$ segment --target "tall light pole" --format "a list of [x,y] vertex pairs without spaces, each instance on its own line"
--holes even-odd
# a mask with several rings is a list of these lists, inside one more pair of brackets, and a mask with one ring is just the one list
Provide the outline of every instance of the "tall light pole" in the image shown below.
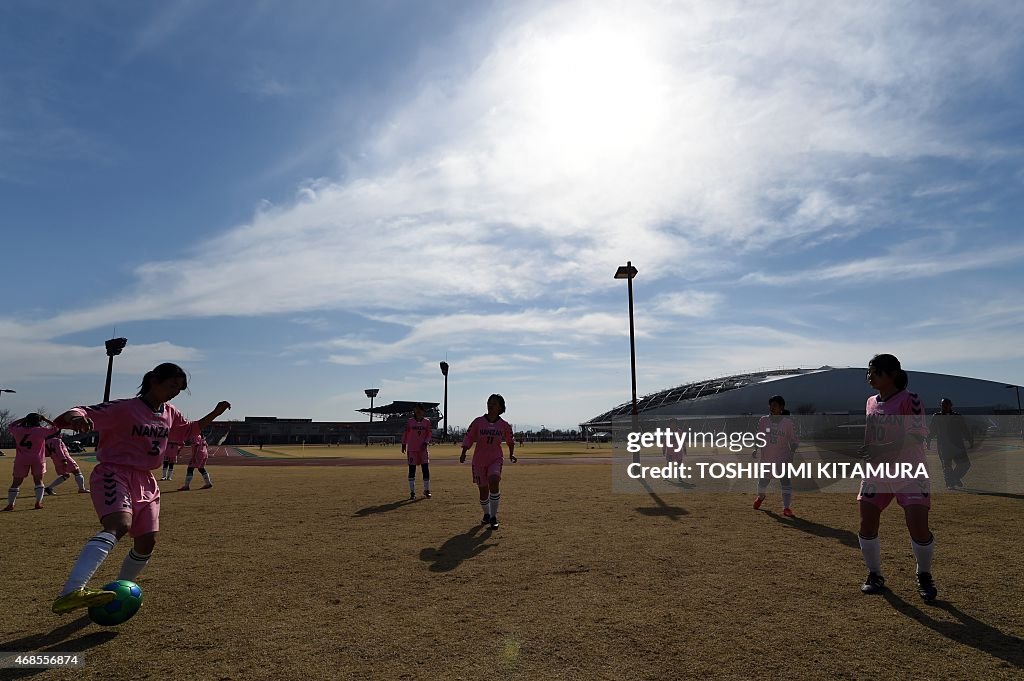
[[1021,431],[1022,441],[1024,441],[1024,418],[1022,418],[1021,401],[1020,397],[1019,386],[1013,385],[1006,385],[1007,390],[1011,388],[1015,389],[1018,407],[1018,417],[1020,429]]
[[[633,297],[632,281],[639,271],[631,265],[631,261],[627,261],[627,265],[618,267],[613,278],[627,280],[629,315],[630,341],[632,396],[632,428],[636,431],[638,424],[638,417],[636,391],[635,335],[634,328]],[[639,463],[640,458],[639,451],[633,455],[633,462]]]
[[443,407],[444,437],[446,442],[448,437],[447,418],[448,409],[447,406],[447,399],[448,393],[447,386],[448,380],[449,364],[445,361],[440,361],[440,369],[444,378],[444,402]]
[[[364,389],[365,394],[370,400],[371,402],[369,414],[369,424],[372,424],[373,409],[373,405],[374,399],[379,392],[379,388],[374,388],[370,389]],[[369,443],[370,431],[370,426],[368,425],[366,445],[367,447]]]
[[112,373],[113,357],[119,355],[125,347],[127,343],[127,339],[122,337],[110,339],[105,342],[106,353],[108,357],[108,363],[103,401],[108,402],[110,398],[110,390]]

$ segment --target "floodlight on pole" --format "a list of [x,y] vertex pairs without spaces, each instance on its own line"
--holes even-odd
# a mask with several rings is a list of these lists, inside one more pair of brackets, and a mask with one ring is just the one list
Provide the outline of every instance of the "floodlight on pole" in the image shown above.
[[12,389],[0,389],[0,394],[5,393],[16,393],[16,391]]
[[449,365],[446,361],[440,361],[440,369],[444,378],[444,395],[443,410],[444,436],[446,440],[448,435],[447,420],[448,410],[447,405],[448,387],[447,389]]
[[[613,278],[627,280],[629,315],[631,370],[632,395],[631,426],[636,431],[638,424],[638,418],[636,390],[636,374],[635,341],[632,282],[639,271],[632,265],[631,261],[627,261],[626,265],[618,267]],[[638,463],[640,458],[639,452],[633,455],[633,462]]]
[[113,357],[121,354],[127,343],[127,339],[122,337],[120,338],[113,338],[105,341],[106,354],[108,358],[108,362],[103,401],[108,402],[110,398],[110,390],[112,373]]
[[[372,424],[373,409],[373,405],[374,399],[379,393],[379,388],[373,388],[371,389],[364,389],[365,394],[370,400],[369,423]],[[370,430],[368,425],[366,445],[367,447],[369,443]]]

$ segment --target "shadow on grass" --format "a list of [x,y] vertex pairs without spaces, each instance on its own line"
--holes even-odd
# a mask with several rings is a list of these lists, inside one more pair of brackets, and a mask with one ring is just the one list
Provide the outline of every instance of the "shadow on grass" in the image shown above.
[[1024,500],[1024,494],[997,492],[974,488],[961,488],[960,491],[966,493],[982,496],[990,496],[1006,498],[1020,500]]
[[898,612],[919,622],[925,626],[953,641],[966,645],[1005,661],[1019,669],[1024,668],[1024,639],[1003,632],[966,614],[950,603],[940,600],[932,602],[929,607],[945,611],[954,617],[958,622],[939,621],[933,618],[925,611],[905,601],[897,595],[887,590],[883,595],[892,607]]
[[463,561],[471,559],[495,545],[483,543],[492,536],[492,530],[488,527],[483,529],[479,526],[475,526],[466,532],[448,539],[440,548],[423,548],[420,553],[420,560],[433,563],[428,569],[432,572],[448,572],[459,566]]
[[374,506],[366,507],[355,512],[352,517],[367,517],[373,515],[390,512],[406,505],[419,502],[424,497],[418,497],[415,499],[403,499],[392,503]]
[[[77,619],[62,625],[48,633],[33,635],[14,640],[0,641],[0,654],[8,652],[22,652],[38,654],[83,652],[111,641],[118,636],[118,632],[113,630],[100,631],[89,633],[74,639],[68,640],[71,635],[90,625],[91,621],[87,615],[83,615]],[[24,669],[4,669],[0,676],[5,679],[17,679],[30,677],[49,670],[41,668],[28,668]]]
[[789,518],[765,509],[764,513],[778,522],[818,537],[835,539],[843,545],[860,550],[860,545],[857,533],[847,530],[835,528],[799,517]]
[[635,509],[639,514],[650,517],[667,517],[676,522],[683,516],[688,515],[688,511],[682,507],[668,505],[650,486],[646,480],[641,479],[641,483],[654,502],[655,507],[638,507]]

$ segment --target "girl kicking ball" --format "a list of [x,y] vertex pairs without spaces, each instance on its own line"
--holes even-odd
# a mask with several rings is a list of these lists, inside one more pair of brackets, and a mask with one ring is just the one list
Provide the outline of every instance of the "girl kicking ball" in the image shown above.
[[160,489],[151,471],[161,466],[168,440],[183,441],[189,432],[200,432],[231,406],[224,400],[198,422],[190,422],[169,402],[188,386],[184,369],[172,363],[163,363],[144,375],[137,397],[70,409],[55,420],[54,425],[81,433],[98,431],[100,438],[96,454],[98,463],[90,476],[92,501],[102,526],[101,530],[85,544],[59,596],[53,603],[52,612],[63,614],[80,608],[104,605],[116,597],[114,592],[88,588],[86,584],[103,562],[121,537],[128,534],[134,539],[133,546],[122,563],[118,579],[134,581],[150,560],[159,528]]

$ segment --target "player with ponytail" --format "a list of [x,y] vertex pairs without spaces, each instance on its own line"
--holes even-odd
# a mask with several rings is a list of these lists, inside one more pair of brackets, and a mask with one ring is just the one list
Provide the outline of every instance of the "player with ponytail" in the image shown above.
[[505,399],[499,394],[492,394],[487,400],[487,414],[477,417],[470,425],[463,440],[460,463],[465,463],[467,450],[475,444],[472,462],[473,482],[478,486],[480,503],[484,513],[482,524],[498,529],[499,525],[497,514],[500,501],[500,483],[504,454],[500,442],[505,441],[508,445],[510,462],[516,463],[514,438],[511,427],[501,416],[505,411]]
[[[860,590],[867,595],[885,591],[885,580],[882,575],[880,540],[878,535],[881,512],[895,499],[903,509],[913,552],[917,562],[916,572],[918,592],[924,601],[934,600],[938,594],[931,573],[934,539],[929,527],[931,490],[929,479],[864,478],[858,495],[860,514],[859,540],[868,575]],[[924,440],[928,433],[921,398],[907,390],[909,379],[896,357],[890,354],[878,354],[868,364],[867,378],[869,383],[879,393],[867,399],[865,437],[861,455],[871,463],[910,463],[916,469],[925,462]]]
[[151,471],[161,466],[169,440],[182,441],[204,429],[231,406],[223,400],[206,416],[195,422],[189,421],[169,402],[187,387],[187,377],[180,365],[164,363],[145,373],[136,398],[116,400],[86,407],[75,407],[54,420],[54,425],[82,433],[98,431],[100,439],[96,455],[98,463],[90,476],[91,499],[103,528],[83,548],[59,596],[53,603],[52,610],[60,615],[79,608],[103,605],[114,599],[114,592],[88,588],[86,584],[125,533],[133,537],[133,546],[122,563],[118,579],[134,581],[149,561],[159,529],[160,489]]

